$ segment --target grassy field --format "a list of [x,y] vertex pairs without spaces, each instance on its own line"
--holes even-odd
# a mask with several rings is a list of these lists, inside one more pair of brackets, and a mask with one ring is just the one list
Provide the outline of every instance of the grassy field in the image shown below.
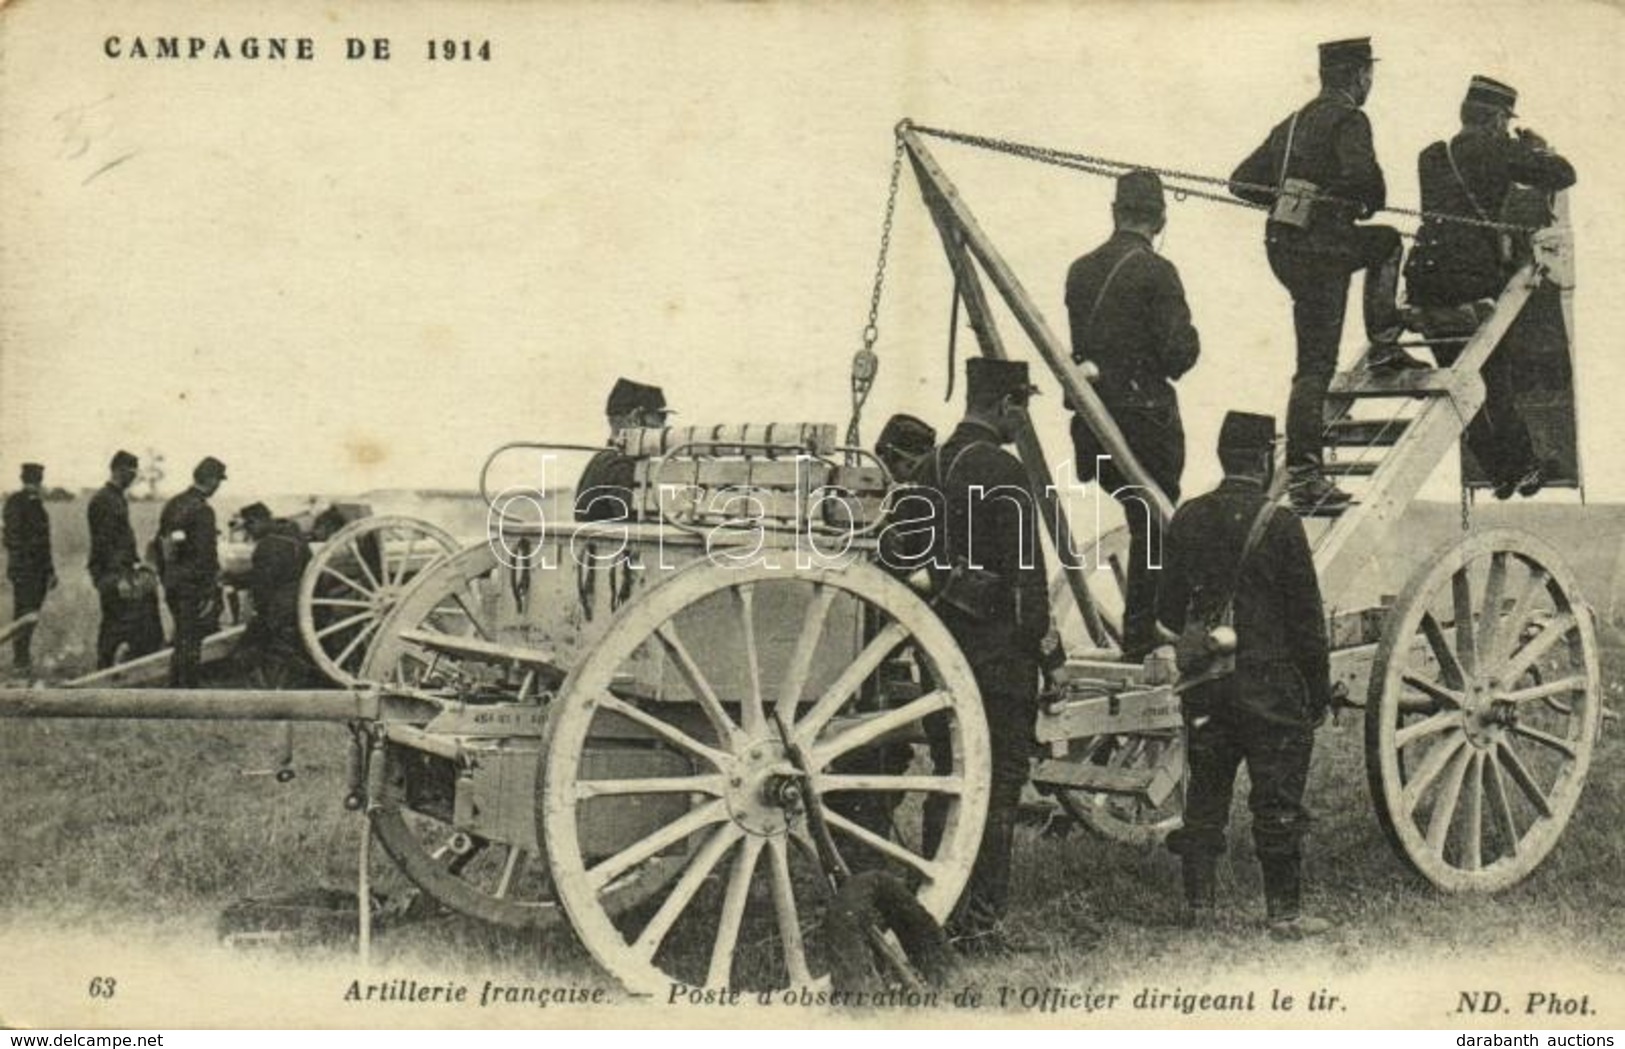
[[[1177,867],[1169,854],[1104,843],[1079,830],[1061,836],[1025,829],[1018,844],[1012,927],[1046,949],[1011,961],[971,964],[962,977],[971,982],[1136,988],[1151,984],[1201,985],[1254,968],[1437,980],[1441,964],[1532,958],[1567,960],[1625,978],[1625,841],[1617,831],[1625,812],[1625,779],[1618,729],[1604,730],[1584,796],[1560,844],[1539,871],[1515,888],[1493,897],[1442,895],[1406,873],[1381,836],[1366,788],[1358,713],[1321,731],[1309,795],[1317,820],[1308,845],[1309,905],[1340,925],[1333,935],[1313,944],[1275,946],[1262,937],[1260,888],[1242,811],[1238,811],[1231,852],[1221,871],[1222,925],[1201,935],[1177,927]],[[346,732],[335,725],[297,728],[297,778],[287,785],[246,773],[271,765],[277,728],[230,723],[0,722],[0,819],[9,847],[0,851],[0,936],[14,942],[78,944],[107,937],[120,944],[210,941],[219,912],[233,900],[319,886],[353,887],[361,820],[342,808]],[[605,980],[563,929],[527,938],[447,915],[381,932],[377,949],[392,967],[430,975],[480,973],[603,986]],[[61,676],[81,671],[94,631],[93,598],[74,542],[81,506],[54,504],[63,587],[53,595],[35,652],[40,665]],[[1540,522],[1544,535],[1563,527],[1594,604],[1613,608],[1613,567],[1625,516],[1611,509]],[[1616,631],[1605,630],[1604,664],[1607,702],[1620,708],[1625,656]],[[1428,531],[1452,527],[1451,507],[1428,511]],[[341,952],[315,956],[312,965],[354,966]],[[214,967],[251,964],[214,947]],[[379,889],[400,889],[378,857]]]

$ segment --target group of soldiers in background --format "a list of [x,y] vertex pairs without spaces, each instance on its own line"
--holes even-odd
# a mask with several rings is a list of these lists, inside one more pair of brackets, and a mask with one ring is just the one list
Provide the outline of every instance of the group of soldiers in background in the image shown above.
[[[130,519],[127,492],[138,475],[139,459],[123,449],[111,458],[109,479],[91,498],[87,510],[90,545],[88,568],[101,607],[95,658],[99,670],[161,650],[165,640],[157,598],[161,587],[173,624],[169,685],[190,689],[200,684],[204,640],[219,628],[223,608],[218,526],[210,500],[227,477],[225,463],[210,455],[196,466],[191,487],[169,500],[161,510],[157,532],[143,559]],[[254,608],[237,654],[253,680],[264,687],[286,687],[301,678],[305,667],[297,617],[298,584],[311,552],[296,522],[276,519],[263,503],[253,503],[239,512],[242,526],[254,544],[247,584]],[[4,511],[4,543],[14,598],[13,620],[38,613],[57,579],[51,545],[49,516],[42,498],[44,465],[26,462],[21,469],[22,488],[7,499]],[[32,624],[18,628],[13,637],[14,669],[19,676],[33,678]]]

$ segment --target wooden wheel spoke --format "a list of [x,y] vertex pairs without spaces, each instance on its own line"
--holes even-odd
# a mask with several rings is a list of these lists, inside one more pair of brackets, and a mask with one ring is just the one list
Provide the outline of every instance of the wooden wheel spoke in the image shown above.
[[823,633],[825,623],[836,594],[835,588],[820,584],[816,589],[806,613],[782,683],[778,699],[778,712],[787,724],[792,720],[796,706],[800,702],[818,645]]
[[1446,710],[1396,730],[1394,744],[1395,750],[1401,750],[1420,739],[1459,725],[1461,721],[1461,713],[1456,710]]
[[344,666],[351,655],[360,645],[376,632],[381,622],[379,619],[374,619],[362,628],[334,658],[333,662],[337,665]]
[[1474,764],[1476,752],[1471,747],[1458,748],[1451,761],[1433,805],[1426,834],[1427,843],[1436,855],[1443,857],[1448,834],[1456,812],[1464,780],[1469,767]]
[[835,811],[826,809],[824,817],[831,830],[843,833],[883,855],[911,867],[931,881],[937,880],[941,873],[941,865],[917,854],[900,844],[873,832]]
[[[357,539],[352,539],[347,547],[354,555],[355,561],[374,592],[383,588],[383,584],[373,570],[366,555]],[[382,546],[380,540],[380,573],[382,570]]]
[[726,788],[726,781],[722,775],[706,775],[612,779],[580,779],[574,785],[577,798],[582,800],[595,797],[652,794],[702,794],[721,798]]
[[316,632],[317,638],[324,638],[340,631],[356,625],[366,620],[374,618],[369,605],[369,611],[357,613],[329,624]]
[[467,618],[475,630],[483,639],[493,640],[493,633],[482,622],[479,616],[471,610],[465,600],[465,594],[454,592],[451,597]]
[[1501,606],[1506,583],[1508,554],[1504,551],[1493,551],[1487,572],[1476,641],[1476,649],[1482,663],[1493,666],[1499,646],[1499,630],[1502,613]]
[[1454,620],[1456,639],[1455,649],[1459,663],[1465,676],[1471,678],[1479,666],[1476,640],[1477,628],[1475,621],[1469,566],[1464,565],[1454,573],[1451,583]]
[[321,574],[336,579],[355,592],[371,598],[376,591],[376,587],[370,589],[336,569],[329,564],[321,567]]
[[1572,692],[1583,692],[1588,686],[1588,677],[1577,674],[1532,686],[1503,693],[1497,698],[1517,704],[1560,695]]
[[371,609],[373,605],[371,601],[347,598],[317,597],[311,599],[312,606]]
[[680,638],[674,621],[668,619],[655,630],[656,635],[676,663],[681,674],[688,684],[717,735],[718,742],[725,746],[735,744],[740,734],[738,728],[725,711],[715,690]]
[[1513,653],[1498,675],[1502,681],[1515,682],[1559,641],[1578,627],[1578,622],[1573,612],[1565,612],[1545,624],[1538,634]]
[[910,635],[909,628],[894,621],[882,629],[867,643],[862,651],[847,665],[794,729],[796,740],[804,745],[815,738],[840,708],[857,693],[863,684],[879,667]]
[[514,876],[518,870],[525,854],[524,850],[516,846],[510,846],[498,884],[493,894],[498,899],[506,898],[512,886]]
[[866,716],[835,734],[814,744],[810,760],[814,769],[822,769],[844,754],[873,742],[883,736],[949,707],[952,699],[947,692],[936,689],[900,707],[870,716]]
[[598,700],[600,708],[623,716],[653,731],[672,744],[720,769],[729,759],[726,754],[701,742],[673,725],[644,711],[630,703],[611,695],[605,695]]
[[1462,747],[1466,746],[1466,735],[1458,729],[1452,729],[1448,735],[1431,749],[1413,777],[1404,785],[1402,803],[1405,812],[1414,813],[1423,795]]
[[1496,750],[1499,762],[1524,794],[1527,799],[1543,818],[1551,818],[1553,813],[1547,796],[1527,767],[1508,741],[1503,739],[1497,746]]
[[1463,863],[1466,869],[1476,871],[1482,868],[1484,778],[1485,762],[1483,751],[1474,751],[1471,756],[1465,784],[1467,790]]
[[743,845],[736,855],[718,919],[717,934],[712,949],[707,978],[708,985],[718,987],[727,986],[730,982],[733,958],[749,897],[749,890],[765,840],[756,836],[746,836]]
[[1486,794],[1506,842],[1507,854],[1514,859],[1518,856],[1520,836],[1500,764],[1491,756],[1485,763],[1485,774]]
[[773,901],[786,967],[791,983],[804,985],[811,982],[812,976],[808,966],[791,872],[787,840],[783,835],[768,838]]
[[766,733],[767,729],[761,673],[754,618],[754,584],[744,584],[733,589],[739,604],[739,613],[747,667],[748,689],[741,704],[741,719],[743,732],[751,738],[757,738]]
[[674,925],[691,903],[707,879],[726,854],[743,836],[743,831],[730,823],[717,827],[689,863],[666,899],[639,935],[635,949],[647,960],[652,960]]
[[1500,636],[1503,646],[1496,652],[1496,658],[1501,658],[1508,645],[1516,642],[1532,612],[1536,601],[1546,593],[1552,576],[1546,571],[1536,566],[1532,566],[1530,576],[1514,605],[1512,611],[1505,619],[1505,631]]
[[1461,689],[1465,687],[1464,669],[1437,619],[1429,612],[1423,614],[1420,626],[1440,666],[1441,673],[1447,685],[1455,689]]
[[922,774],[918,775],[889,775],[882,773],[825,773],[814,776],[814,787],[820,795],[849,792],[878,792],[882,793],[915,792],[959,795],[964,792],[965,784],[963,777]]
[[[412,562],[412,558],[418,542],[418,534],[409,531],[406,548],[397,560],[398,570],[393,577],[393,585],[398,586],[404,583]],[[386,554],[386,572],[387,570],[387,552]]]
[[1570,760],[1578,757],[1577,744],[1556,735],[1519,723],[1512,725],[1510,731],[1520,737],[1545,746],[1562,754]]
[[591,888],[600,891],[622,874],[708,826],[727,820],[727,805],[719,798],[690,810],[682,816],[587,870],[586,875]]

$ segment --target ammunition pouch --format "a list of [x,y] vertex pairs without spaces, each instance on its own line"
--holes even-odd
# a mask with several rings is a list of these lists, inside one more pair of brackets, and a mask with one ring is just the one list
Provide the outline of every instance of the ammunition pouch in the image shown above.
[[1286,178],[1282,182],[1269,216],[1271,221],[1298,229],[1305,229],[1309,227],[1314,210],[1314,199],[1320,188],[1308,180],[1297,178]]
[[1007,604],[1003,599],[1008,589],[1002,576],[989,570],[974,568],[963,558],[955,558],[952,567],[944,573],[940,573],[936,582],[935,602],[948,606],[974,621],[987,621],[996,618]]
[[1191,683],[1193,678],[1203,681],[1217,680],[1233,673],[1236,665],[1235,652],[1223,652],[1214,635],[1219,626],[1229,626],[1230,610],[1227,606],[1223,614],[1212,619],[1189,618],[1175,644],[1175,659],[1182,683]]

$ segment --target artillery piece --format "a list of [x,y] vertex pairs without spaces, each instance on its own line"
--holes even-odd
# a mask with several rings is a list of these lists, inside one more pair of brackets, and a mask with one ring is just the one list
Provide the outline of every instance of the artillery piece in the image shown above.
[[[811,816],[828,828],[847,866],[890,870],[938,920],[948,915],[968,878],[985,820],[991,770],[987,726],[969,664],[922,595],[875,564],[892,478],[863,451],[838,443],[831,425],[787,423],[624,431],[619,448],[639,460],[627,521],[518,521],[495,503],[491,537],[452,554],[439,536],[410,533],[398,568],[378,565],[369,549],[400,551],[391,522],[335,537],[306,580],[315,634],[345,690],[293,692],[2,691],[0,716],[204,718],[346,722],[353,727],[349,806],[365,811],[374,837],[411,880],[444,906],[490,922],[534,929],[565,919],[602,966],[633,991],[664,991],[670,983],[761,988],[808,983],[828,968],[818,918],[831,893]],[[1524,878],[1554,846],[1582,788],[1602,716],[1593,623],[1557,553],[1536,538],[1502,529],[1467,535],[1436,554],[1391,603],[1344,611],[1345,593],[1484,396],[1478,370],[1533,295],[1570,295],[1569,231],[1562,222],[1535,237],[1536,249],[1452,369],[1383,383],[1360,370],[1338,378],[1339,440],[1358,450],[1367,497],[1325,525],[1314,546],[1329,604],[1338,680],[1366,698],[1368,771],[1379,822],[1403,859],[1441,889],[1490,891]],[[1147,667],[1112,660],[1116,624],[1081,570],[1062,568],[1090,651],[1070,659],[1035,728],[1046,751],[1031,779],[1108,836],[1149,842],[1177,823],[1184,771],[1178,686]],[[980,280],[986,274],[1088,424],[1164,517],[1173,509],[1140,468],[1109,415],[911,126],[899,127],[897,161],[910,160],[983,354],[1006,356]],[[1054,498],[1041,446],[1030,429],[1019,445],[1035,491]],[[1402,408],[1404,423],[1360,418],[1355,405],[1380,400]],[[1047,513],[1056,549],[1074,550],[1062,513]],[[861,357],[853,372],[858,404],[874,371]]]

